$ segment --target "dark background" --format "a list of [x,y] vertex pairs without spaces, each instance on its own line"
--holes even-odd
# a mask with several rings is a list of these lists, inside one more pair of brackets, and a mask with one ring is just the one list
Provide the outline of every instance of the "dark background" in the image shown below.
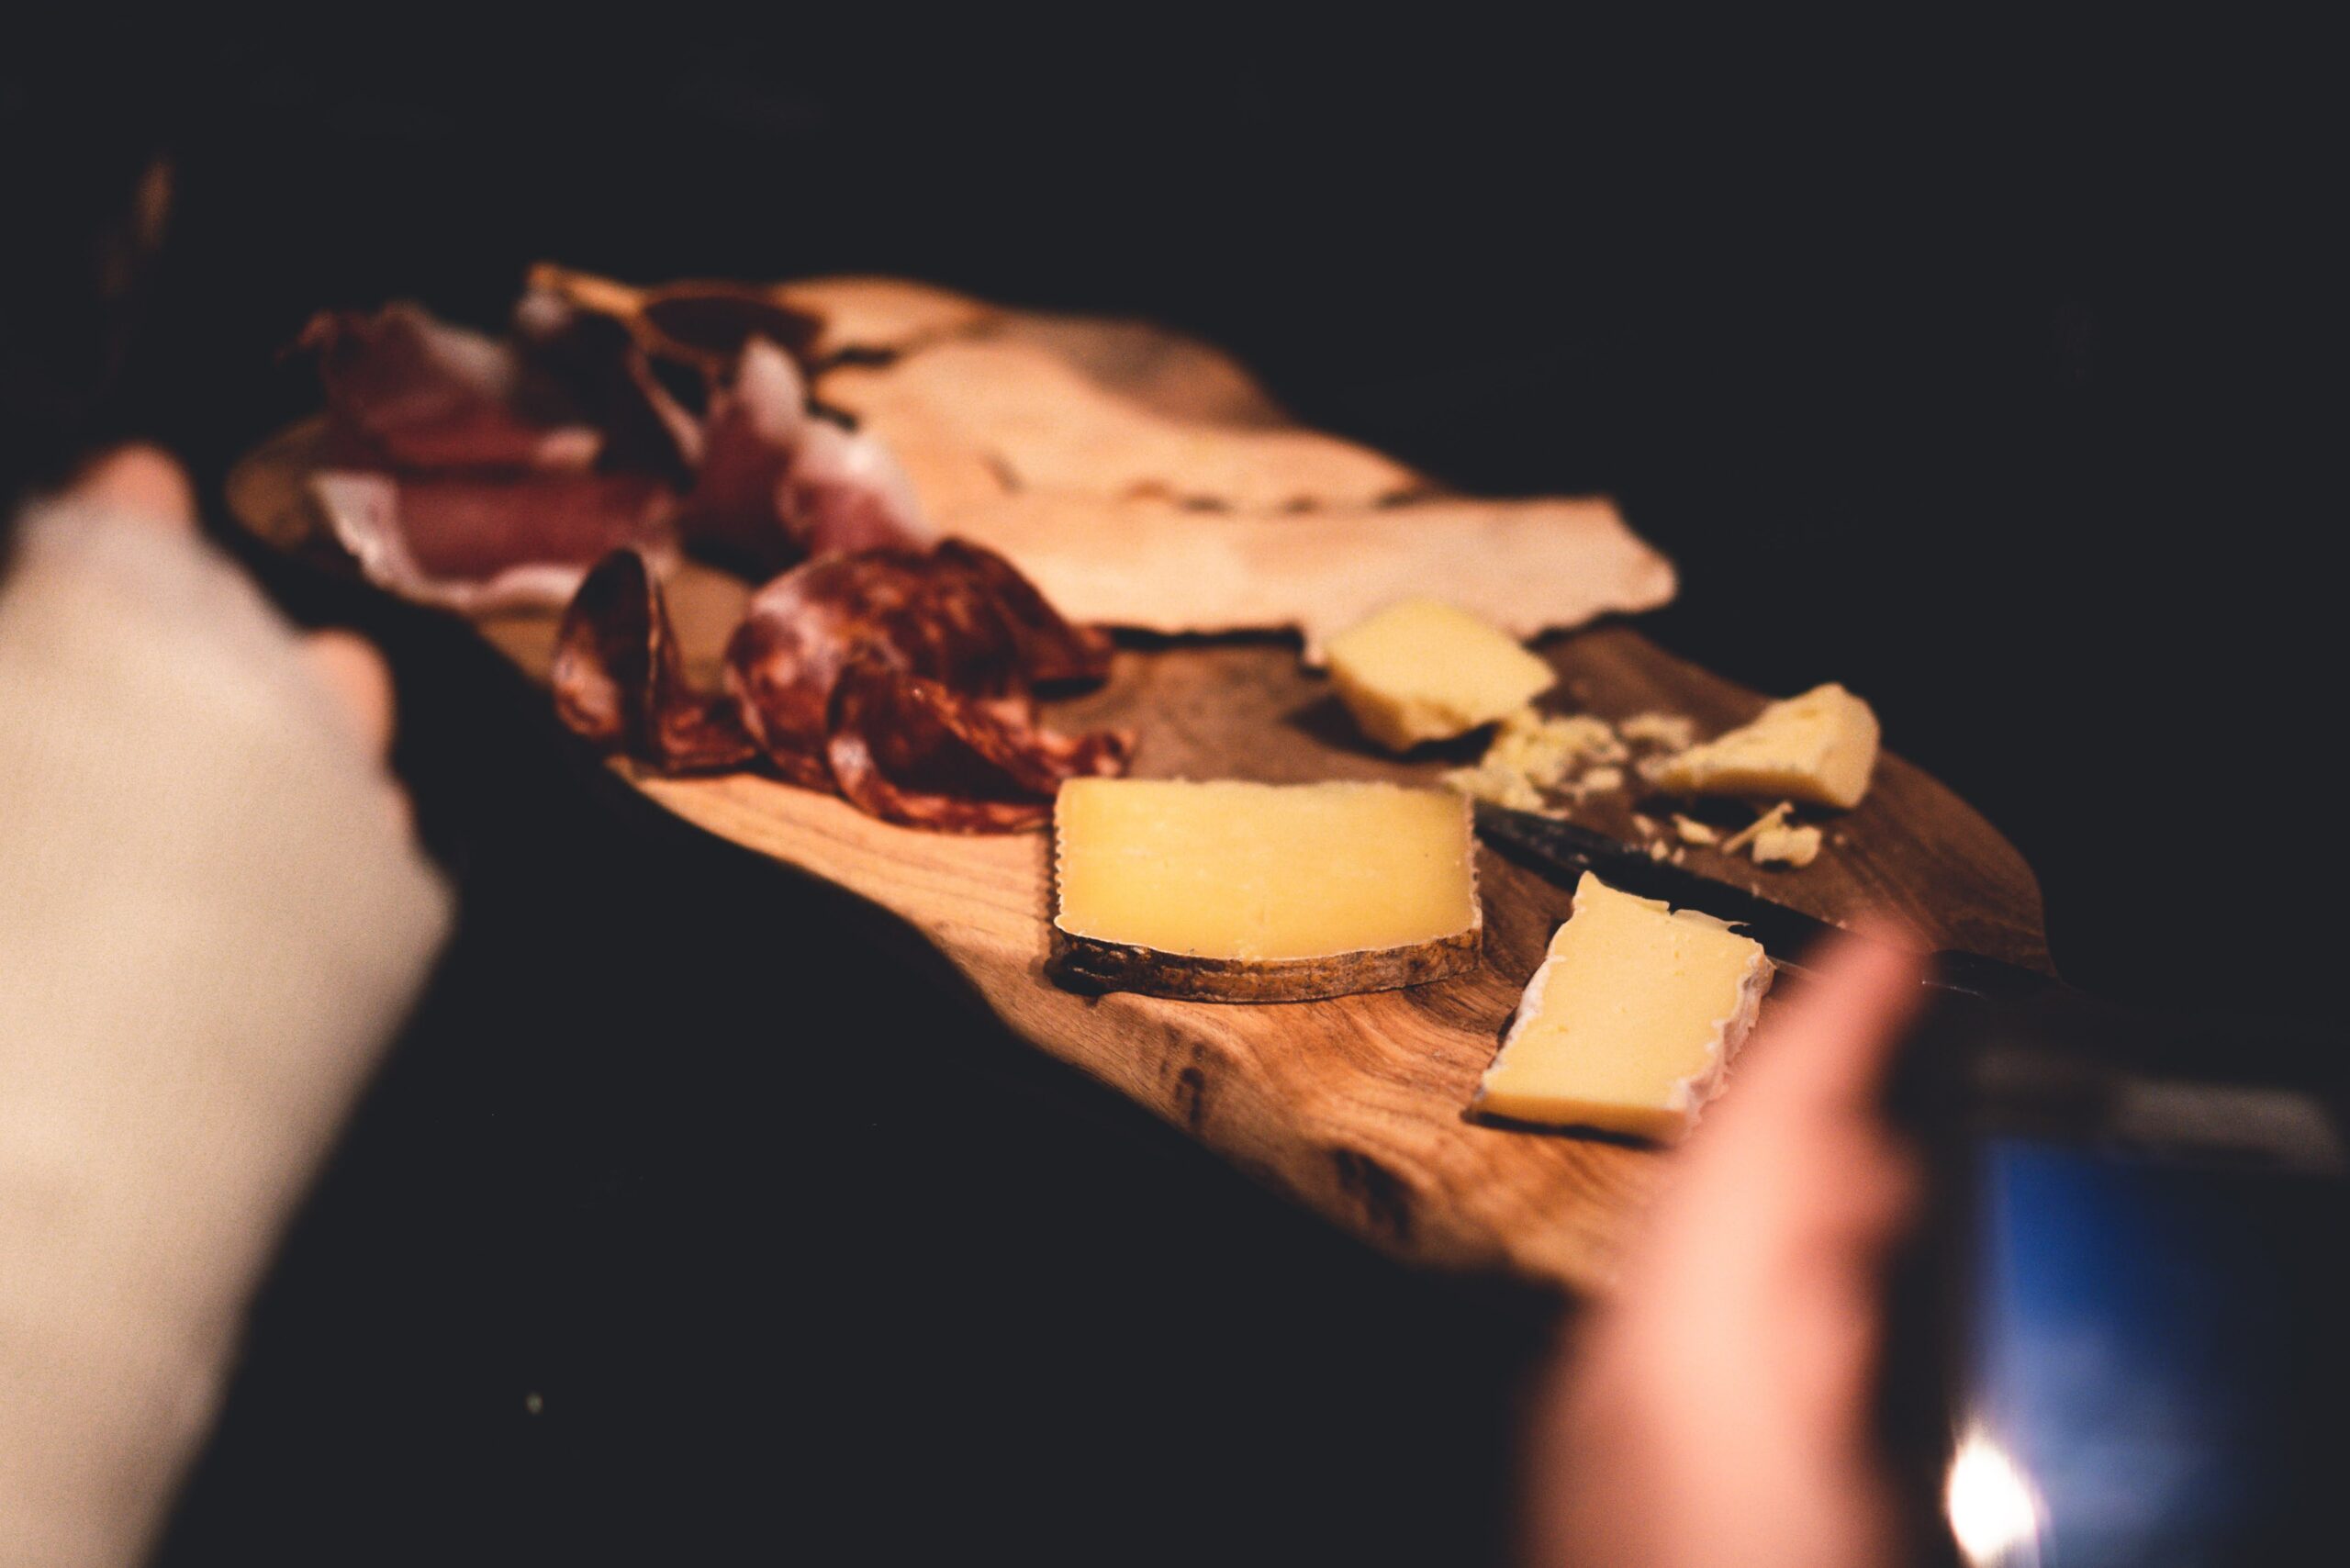
[[[173,245],[110,424],[170,441],[213,483],[240,447],[314,405],[314,387],[272,358],[312,308],[406,296],[492,324],[540,256],[634,278],[884,270],[1015,302],[1149,314],[1230,345],[1304,416],[1489,493],[1604,489],[1684,567],[1683,599],[1643,624],[1666,647],[1774,694],[1840,678],[1878,707],[1890,744],[1975,802],[2041,872],[2059,967],[2107,993],[2317,1020],[2335,1006],[2337,578],[2339,95],[2311,39],[2146,27],[1654,33],[1561,15],[1540,33],[1436,12],[1393,29],[1132,9],[1048,30],[873,10],[738,20],[668,6],[526,30],[429,11],[241,31],[123,26],[55,144],[64,162],[129,98],[162,106],[181,178]],[[1495,1561],[1506,1538],[1514,1405],[1549,1329],[1547,1305],[1496,1285],[1413,1277],[1333,1236],[997,1032],[889,932],[784,876],[655,822],[601,787],[525,693],[456,629],[341,585],[258,564],[297,615],[363,623],[392,650],[408,713],[400,750],[428,833],[464,883],[464,933],[278,1271],[218,1443],[189,1492],[165,1561],[791,1559],[900,1561],[990,1550],[1046,1561]]]

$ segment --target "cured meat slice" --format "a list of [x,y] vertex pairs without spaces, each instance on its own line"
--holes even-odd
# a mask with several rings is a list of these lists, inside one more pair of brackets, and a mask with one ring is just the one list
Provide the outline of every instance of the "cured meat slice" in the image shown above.
[[1073,776],[1122,774],[1131,749],[1131,737],[1108,731],[1077,738],[1038,729],[1025,702],[977,700],[895,666],[873,649],[864,649],[851,660],[835,687],[828,758],[843,796],[873,816],[908,825],[960,833],[1020,831],[1046,824],[1059,783]]
[[885,549],[826,554],[773,579],[754,597],[726,651],[724,692],[713,699],[688,687],[658,588],[641,556],[622,551],[592,572],[565,616],[554,673],[557,711],[575,732],[674,771],[738,765],[755,751],[789,781],[834,792],[882,819],[952,832],[1005,832],[1042,824],[1061,779],[1123,770],[1132,745],[1126,734],[1061,735],[1040,726],[1032,693],[1038,685],[1102,678],[1109,667],[1106,636],[1066,623],[1007,563],[977,547],[950,540],[927,552]]
[[440,322],[411,303],[314,317],[297,346],[315,353],[330,402],[325,468],[308,486],[334,534],[381,587],[461,611],[566,601],[590,563],[623,544],[665,554],[681,538],[759,577],[821,553],[925,544],[933,538],[910,480],[878,440],[811,413],[804,379],[783,342],[806,342],[816,318],[778,300],[773,290],[694,283],[650,292],[542,266],[515,311],[513,344]]
[[703,432],[698,411],[706,400],[707,387],[697,375],[690,378],[685,398],[663,381],[650,357],[619,322],[577,309],[553,294],[533,290],[525,294],[514,311],[514,331],[533,362],[563,380],[592,412],[605,440],[599,464],[605,468],[649,469],[688,487],[702,460]]
[[947,539],[935,547],[933,559],[949,566],[983,591],[1019,648],[1022,666],[1028,680],[1038,685],[1099,682],[1109,675],[1112,640],[1102,627],[1071,623],[1046,599],[1037,588],[1002,555],[968,540]]
[[596,461],[605,439],[552,378],[534,374],[509,344],[439,320],[412,302],[394,302],[374,312],[326,311],[313,317],[294,346],[315,353],[339,444],[346,460],[375,460],[397,466],[585,469]]
[[924,543],[934,536],[908,476],[887,446],[873,435],[852,431],[826,419],[811,416],[802,428],[792,462],[782,476],[778,510],[789,522],[790,532],[811,551],[856,550]]
[[1108,673],[1107,635],[1065,622],[1002,557],[957,541],[946,541],[926,554],[886,550],[823,555],[774,579],[753,598],[726,653],[727,680],[744,704],[744,722],[787,777],[820,784],[835,685],[853,658],[870,651],[890,666],[975,700],[1019,699],[1035,686],[1100,679]]
[[852,433],[808,412],[805,383],[787,353],[770,342],[756,338],[743,347],[730,384],[712,398],[700,472],[679,523],[687,539],[754,571],[767,571],[822,552],[926,543],[932,536],[910,483],[887,451],[871,436]]
[[510,608],[561,606],[574,595],[589,566],[623,545],[666,556],[674,549],[669,523],[677,504],[675,493],[656,476],[632,474],[545,473],[530,475],[405,474],[329,469],[309,476],[308,491],[326,524],[372,582],[407,598],[467,613]]
[[737,767],[759,754],[730,699],[700,696],[690,689],[657,580],[642,554],[626,549],[614,551],[588,574],[559,626],[551,678],[559,716],[569,728],[601,745],[646,757],[671,773]]

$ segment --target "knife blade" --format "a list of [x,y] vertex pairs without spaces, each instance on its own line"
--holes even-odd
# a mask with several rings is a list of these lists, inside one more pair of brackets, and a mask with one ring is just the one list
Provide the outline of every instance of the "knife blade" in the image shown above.
[[[1474,808],[1478,834],[1496,852],[1570,888],[1584,870],[1622,890],[1693,909],[1741,926],[1782,966],[1802,973],[1804,958],[1841,927],[1729,883],[1710,878],[1571,822],[1477,801]],[[1929,954],[1927,986],[2002,1002],[2017,1002],[2071,991],[2053,977],[1984,955],[1952,949]]]

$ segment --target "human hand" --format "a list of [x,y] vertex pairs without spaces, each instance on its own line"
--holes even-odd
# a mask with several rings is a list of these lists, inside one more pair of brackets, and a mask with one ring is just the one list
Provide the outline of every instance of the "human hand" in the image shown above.
[[1918,1172],[1877,1113],[1877,1093],[1895,1043],[1918,1003],[1919,963],[1888,943],[1842,939],[1822,957],[1818,974],[1740,1056],[1731,1087],[1691,1142],[1622,1276],[1620,1290],[1571,1341],[1537,1419],[1533,1504],[1534,1561],[1638,1568],[1873,1568],[1895,1558],[1893,1504],[1871,1438],[1872,1385],[1882,1333],[1881,1261],[1914,1205]]
[[[150,445],[131,444],[111,449],[84,466],[68,488],[67,498],[104,508],[107,512],[193,534],[197,527],[197,506],[193,487],[183,466],[166,452]],[[394,687],[388,666],[374,644],[348,631],[328,630],[305,634],[303,653],[369,755],[380,762],[387,759],[395,728]],[[396,795],[397,809],[405,818],[407,808],[405,795]]]

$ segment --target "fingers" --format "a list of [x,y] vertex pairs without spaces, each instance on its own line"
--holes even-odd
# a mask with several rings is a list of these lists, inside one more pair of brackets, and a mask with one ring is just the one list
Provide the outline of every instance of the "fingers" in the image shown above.
[[[151,445],[130,443],[112,449],[91,461],[76,476],[66,492],[72,498],[170,528],[194,530],[198,517],[195,491],[185,470],[170,454]],[[381,655],[365,640],[346,632],[326,631],[306,638],[306,653],[371,755],[380,758],[388,755],[394,723],[393,683]]]
[[[303,648],[372,760],[386,763],[396,731],[395,688],[387,664],[374,644],[349,631],[327,630],[307,635]],[[406,791],[386,775],[386,810],[402,834],[415,831],[414,811]]]
[[[170,454],[151,445],[133,443],[114,448],[91,460],[66,487],[66,498],[141,523],[194,533],[199,513],[194,487],[184,467]],[[395,730],[396,710],[393,680],[384,658],[372,644],[350,632],[329,629],[304,637],[302,650],[367,756],[376,763],[387,762]],[[395,787],[390,790],[392,813],[406,826],[411,823],[411,812],[405,794]]]
[[170,528],[194,530],[198,516],[194,487],[184,467],[168,454],[154,446],[135,443],[115,448],[95,459],[77,475],[66,492],[71,498],[153,521]]
[[1921,1002],[1922,963],[1880,926],[1835,938],[1818,959],[1816,975],[1759,1036],[1738,1068],[1736,1090],[1725,1104],[1726,1116],[1775,1123],[1786,1130],[1817,1131],[1825,1124],[1874,1123],[1884,1075],[1904,1030]]
[[1817,978],[1789,994],[1734,1067],[1729,1092],[1699,1127],[1625,1268],[1618,1294],[1589,1322],[1578,1376],[1562,1386],[1547,1435],[1551,1494],[1538,1500],[1536,1522],[1567,1561],[1671,1566],[1739,1562],[1779,1568],[1856,1568],[1890,1561],[1884,1486],[1868,1445],[1868,1400],[1882,1329],[1875,1264],[1915,1198],[1915,1170],[1876,1114],[1878,1087],[1918,998],[1919,963],[1879,931],[1840,941],[1819,956]]
[[395,727],[394,687],[387,665],[373,644],[349,631],[329,630],[309,634],[305,641],[305,651],[370,755],[380,759],[388,756]]

